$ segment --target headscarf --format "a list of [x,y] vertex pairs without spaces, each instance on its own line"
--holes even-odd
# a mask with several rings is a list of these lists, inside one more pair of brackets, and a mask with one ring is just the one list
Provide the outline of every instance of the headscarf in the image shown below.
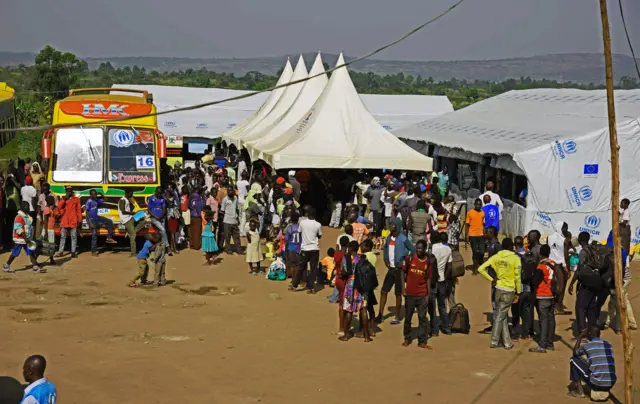
[[[628,253],[624,248],[621,248],[622,252],[622,267],[623,269],[627,266]],[[613,237],[613,231],[610,231],[610,232],[607,239],[607,244],[610,248],[614,248]]]
[[257,183],[253,183],[249,191],[245,200],[243,208],[244,210],[248,210],[251,202],[261,206],[261,205],[257,200],[257,196],[262,194],[261,193],[261,186]]
[[374,177],[372,181],[372,183],[375,187],[379,187],[381,182],[379,177]]

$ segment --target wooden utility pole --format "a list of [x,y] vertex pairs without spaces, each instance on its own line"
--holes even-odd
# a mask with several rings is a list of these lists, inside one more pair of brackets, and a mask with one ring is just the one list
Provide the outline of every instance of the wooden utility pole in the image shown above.
[[607,99],[612,179],[611,184],[612,194],[611,198],[613,243],[615,267],[615,286],[617,298],[619,316],[621,321],[624,358],[624,382],[625,404],[633,404],[633,388],[632,384],[633,376],[632,360],[633,346],[629,330],[626,301],[623,288],[623,275],[621,241],[619,231],[619,205],[620,201],[619,164],[619,147],[617,138],[612,65],[611,42],[606,0],[600,0],[600,6],[604,49]]

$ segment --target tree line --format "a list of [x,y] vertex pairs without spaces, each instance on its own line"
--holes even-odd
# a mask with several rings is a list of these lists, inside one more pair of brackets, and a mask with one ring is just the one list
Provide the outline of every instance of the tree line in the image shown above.
[[[115,67],[109,62],[101,63],[97,69],[90,69],[87,63],[71,53],[60,51],[47,45],[36,57],[32,66],[0,67],[0,79],[16,89],[16,110],[18,126],[31,126],[50,122],[53,105],[59,99],[66,97],[70,88],[109,87],[116,83],[177,86],[208,88],[215,87],[242,90],[262,90],[275,85],[279,74],[273,76],[254,71],[239,76],[229,73],[209,71],[205,68],[165,72],[148,71],[143,67],[133,66]],[[511,90],[542,88],[573,88],[589,90],[605,88],[602,84],[589,84],[522,77],[499,82],[479,80],[472,81],[455,79],[436,81],[429,77],[414,76],[401,73],[390,75],[381,75],[370,72],[349,72],[358,93],[391,94],[443,95],[449,98],[456,110]],[[640,84],[636,78],[623,76],[616,86],[623,89],[639,88]],[[33,134],[29,137],[39,138],[41,134]]]

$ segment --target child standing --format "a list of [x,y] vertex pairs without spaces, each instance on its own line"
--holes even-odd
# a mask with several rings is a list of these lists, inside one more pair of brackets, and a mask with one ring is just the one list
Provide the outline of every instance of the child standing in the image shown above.
[[293,279],[299,265],[301,246],[301,240],[299,226],[299,212],[293,211],[290,217],[291,223],[287,226],[284,237],[284,241],[286,245],[286,265],[288,278],[289,277]]
[[260,270],[260,263],[262,260],[260,249],[260,238],[258,230],[258,221],[254,218],[252,218],[249,223],[249,228],[247,232],[247,239],[248,243],[246,251],[246,261],[249,265],[251,274],[257,274]]
[[24,201],[20,204],[20,209],[14,221],[13,228],[13,236],[14,246],[11,255],[6,263],[3,267],[4,272],[10,273],[13,272],[10,267],[11,263],[19,256],[23,249],[33,265],[33,271],[37,273],[45,273],[46,270],[38,266],[35,253],[35,247],[31,248],[34,243],[32,239],[33,235],[33,224],[30,214],[29,216],[30,206],[28,202]]
[[152,262],[154,266],[154,279],[153,286],[157,287],[166,285],[165,269],[166,259],[166,250],[163,245],[159,243],[154,245],[151,249],[150,257]]
[[219,251],[219,248],[215,238],[214,230],[216,221],[214,212],[212,210],[208,209],[205,214],[205,224],[201,236],[202,251],[205,252],[206,258],[206,265],[212,265],[213,263],[214,254]]
[[[55,250],[55,222],[56,216],[54,211],[55,207],[55,200],[52,194],[45,198],[45,202],[46,204],[43,210],[43,215],[44,237],[45,241],[52,244],[52,250]],[[56,265],[52,254],[49,258],[51,265]]]
[[[375,295],[375,290],[377,287],[377,283],[375,281],[376,287],[368,293],[367,300],[367,309],[370,321],[368,322],[369,328],[369,335],[375,338],[375,321],[372,320],[375,318],[375,307],[378,303],[377,299]],[[365,239],[361,245],[361,252],[371,264],[374,270],[377,262],[377,258],[373,250],[374,242],[370,239]],[[377,280],[377,274],[375,273],[373,275]]]

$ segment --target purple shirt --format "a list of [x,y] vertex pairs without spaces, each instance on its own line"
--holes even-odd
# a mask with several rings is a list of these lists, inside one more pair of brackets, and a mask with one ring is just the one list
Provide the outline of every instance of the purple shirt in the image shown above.
[[192,193],[190,199],[189,206],[191,214],[191,217],[197,218],[201,217],[201,213],[203,208],[203,202],[201,196],[197,193]]
[[287,227],[284,238],[287,245],[287,251],[294,251],[300,254],[301,248],[301,236],[299,228],[299,224],[292,224]]

